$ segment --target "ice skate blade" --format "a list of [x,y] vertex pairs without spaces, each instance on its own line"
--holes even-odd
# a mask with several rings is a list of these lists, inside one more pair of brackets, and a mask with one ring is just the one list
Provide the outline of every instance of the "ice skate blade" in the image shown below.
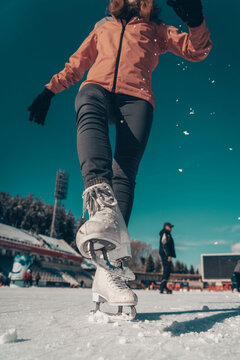
[[105,298],[99,294],[95,292],[93,292],[92,295],[92,301],[97,304],[105,303],[106,302],[111,306],[119,306],[117,307],[123,306],[129,307],[138,305],[137,304],[137,300],[133,303],[134,302],[128,303],[121,303],[121,305],[118,301],[118,303],[110,302]]
[[89,248],[88,250],[91,256],[91,259],[93,263],[96,267],[99,266],[110,272],[114,272],[114,274],[126,280],[135,280],[135,276],[133,272],[127,267],[120,268],[113,265],[106,259],[104,258],[100,258],[100,257],[96,255],[96,253],[94,249],[94,245],[91,241],[89,244]]
[[92,301],[96,303],[103,303],[108,301],[103,297],[97,293],[93,292],[92,295]]
[[107,312],[104,312],[100,310],[100,303],[96,303],[96,309],[91,311],[92,314],[97,314],[95,313],[99,312],[108,316],[109,319],[113,321],[133,321],[135,318],[137,314],[137,312],[135,306],[133,305],[130,306],[130,313],[124,313],[123,310],[123,306],[118,306],[118,312],[115,314]]

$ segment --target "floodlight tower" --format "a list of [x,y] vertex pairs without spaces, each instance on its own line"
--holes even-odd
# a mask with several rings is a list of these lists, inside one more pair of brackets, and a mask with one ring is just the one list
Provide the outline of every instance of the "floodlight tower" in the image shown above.
[[53,211],[53,215],[52,219],[50,235],[51,237],[55,235],[56,234],[55,227],[56,212],[59,204],[60,199],[61,200],[65,200],[67,197],[68,184],[69,178],[68,174],[64,171],[60,169],[59,169],[57,173],[55,189],[55,201]]

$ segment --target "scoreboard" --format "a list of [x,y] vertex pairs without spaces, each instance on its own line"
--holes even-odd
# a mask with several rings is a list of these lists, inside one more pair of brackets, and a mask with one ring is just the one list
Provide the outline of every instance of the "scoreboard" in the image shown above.
[[228,281],[230,280],[233,273],[235,267],[237,263],[240,258],[240,254],[202,254],[201,257],[202,273],[202,277],[203,281]]

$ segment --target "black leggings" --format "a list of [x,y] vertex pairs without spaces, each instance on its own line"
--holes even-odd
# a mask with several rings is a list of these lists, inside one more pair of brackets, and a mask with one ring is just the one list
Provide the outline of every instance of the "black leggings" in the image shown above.
[[[80,164],[85,187],[87,187],[99,179],[104,180],[111,185],[126,223],[128,224],[132,208],[134,196],[135,181],[140,161],[144,152],[148,139],[152,124],[153,114],[153,108],[150,103],[142,99],[128,95],[111,93],[102,87],[96,84],[86,84],[79,92],[75,101],[77,129],[77,145]],[[114,157],[112,160],[112,151],[109,138],[108,129],[108,124],[115,124],[116,128],[116,144]]]

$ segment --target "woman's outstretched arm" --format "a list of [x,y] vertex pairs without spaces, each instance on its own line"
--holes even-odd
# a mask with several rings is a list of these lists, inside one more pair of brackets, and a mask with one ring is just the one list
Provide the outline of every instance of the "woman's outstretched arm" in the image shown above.
[[94,29],[84,41],[76,52],[69,58],[69,62],[65,64],[65,68],[60,72],[52,77],[51,81],[44,87],[51,91],[55,94],[62,91],[72,85],[81,80],[85,72],[91,67],[95,60],[97,56],[97,49],[96,42],[97,44],[96,35],[96,30]]
[[178,56],[180,56],[190,61],[196,62],[205,59],[208,55],[211,49],[212,45],[210,38],[210,33],[206,25],[203,14],[203,9],[201,0],[167,0],[167,4],[172,7],[178,16],[186,23],[189,28],[189,33],[183,33],[177,28],[163,24],[159,28],[159,37],[160,41],[159,44],[162,52],[171,52]]
[[182,57],[189,61],[196,62],[204,60],[208,55],[211,49],[212,45],[210,38],[210,33],[208,29],[204,20],[199,26],[195,27],[189,27],[189,33],[185,33],[176,28],[172,26],[161,24],[159,30],[159,37],[160,41],[159,44],[162,49],[162,52],[171,52],[178,56]]
[[82,78],[84,74],[91,66],[94,62],[97,56],[96,33],[95,27],[76,52],[70,57],[69,62],[65,64],[65,68],[60,72],[52,77],[51,81],[46,85],[44,89],[36,98],[28,109],[30,112],[29,120],[37,123],[44,126],[45,120],[51,103],[51,99],[55,96],[54,95],[66,89],[72,84],[74,84]]

